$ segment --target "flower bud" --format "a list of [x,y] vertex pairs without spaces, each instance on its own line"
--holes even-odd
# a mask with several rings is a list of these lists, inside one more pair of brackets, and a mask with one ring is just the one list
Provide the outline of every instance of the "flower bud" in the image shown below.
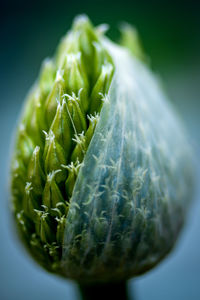
[[192,154],[182,125],[162,91],[159,82],[143,62],[138,59],[144,59],[136,37],[129,27],[125,31],[122,44],[129,46],[130,51],[109,41],[98,28],[94,28],[86,16],[81,16],[75,19],[72,29],[61,42],[54,58],[46,60],[42,67],[39,78],[27,99],[16,134],[16,140],[11,169],[11,181],[13,212],[20,235],[31,255],[47,270],[83,283],[94,282],[107,282],[127,279],[145,272],[153,267],[164,258],[173,247],[184,222],[191,198],[193,181]]

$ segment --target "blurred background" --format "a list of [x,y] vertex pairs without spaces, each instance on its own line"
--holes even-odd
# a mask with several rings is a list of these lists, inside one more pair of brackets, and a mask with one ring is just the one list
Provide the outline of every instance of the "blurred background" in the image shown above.
[[117,27],[120,21],[126,21],[135,25],[139,32],[145,51],[150,57],[152,69],[161,77],[168,95],[184,121],[197,157],[196,163],[197,185],[194,204],[190,212],[189,219],[173,253],[155,269],[143,276],[129,281],[129,290],[131,294],[136,293],[136,300],[189,300],[200,300],[200,294],[200,185],[200,163],[198,159],[200,152],[200,6],[196,0],[184,1],[155,1],[151,0],[130,1],[126,0],[120,1],[99,0],[91,1],[87,0],[61,1],[13,1],[1,1],[0,14],[0,127],[0,246],[0,299],[4,300],[21,299],[37,300],[48,299],[66,299],[75,300],[78,296],[75,284],[68,280],[64,280],[48,274],[32,261],[15,238],[11,226],[9,211],[9,192],[8,185],[10,142],[24,98],[36,78],[42,61],[47,56],[52,56],[60,39],[70,27],[74,16],[81,13],[86,13],[95,25],[102,23],[107,23],[111,26],[108,35],[115,40],[120,36]]

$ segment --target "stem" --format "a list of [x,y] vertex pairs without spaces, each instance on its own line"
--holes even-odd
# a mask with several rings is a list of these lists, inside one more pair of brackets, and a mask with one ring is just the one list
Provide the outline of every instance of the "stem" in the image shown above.
[[82,300],[109,300],[113,299],[126,300],[130,300],[128,293],[127,286],[127,282],[125,281],[121,281],[123,282],[107,283],[91,285],[85,285],[79,284],[79,287],[82,298]]

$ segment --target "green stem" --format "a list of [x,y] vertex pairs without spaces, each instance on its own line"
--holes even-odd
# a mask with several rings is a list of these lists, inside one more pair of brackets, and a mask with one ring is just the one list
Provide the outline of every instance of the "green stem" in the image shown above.
[[107,283],[91,285],[84,285],[80,284],[79,287],[82,298],[82,300],[109,300],[113,299],[126,300],[130,300],[128,293],[127,287],[127,283],[126,281],[122,281],[122,282],[111,283]]

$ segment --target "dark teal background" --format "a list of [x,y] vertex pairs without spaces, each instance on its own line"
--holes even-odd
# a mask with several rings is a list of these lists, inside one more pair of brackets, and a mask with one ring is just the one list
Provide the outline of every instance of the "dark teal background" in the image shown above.
[[11,138],[25,95],[37,76],[42,60],[47,56],[53,55],[56,46],[61,38],[70,27],[73,17],[80,13],[87,13],[94,24],[105,23],[110,24],[109,36],[117,41],[118,37],[117,25],[121,21],[128,21],[136,26],[140,34],[146,53],[150,56],[152,68],[162,79],[166,90],[172,102],[184,121],[190,136],[196,155],[197,190],[195,196],[195,201],[190,213],[188,222],[172,254],[156,268],[147,274],[135,280],[131,280],[129,285],[130,293],[133,293],[133,285],[138,300],[200,300],[200,189],[199,185],[200,177],[200,165],[198,157],[200,156],[200,7],[197,1],[127,1],[99,1],[60,1],[2,1],[0,5],[0,129],[0,300],[20,299],[41,300],[77,299],[78,295],[74,283],[48,274],[32,261],[18,242],[14,235],[9,214],[9,200],[8,173]]

